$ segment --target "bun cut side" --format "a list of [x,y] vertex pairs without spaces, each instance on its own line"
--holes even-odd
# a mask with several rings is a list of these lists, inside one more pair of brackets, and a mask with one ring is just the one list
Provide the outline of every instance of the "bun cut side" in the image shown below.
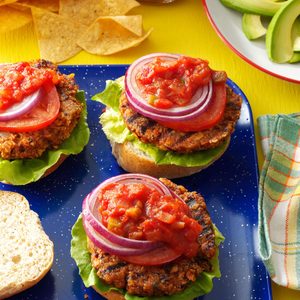
[[43,178],[49,175],[55,171],[65,160],[68,156],[64,154],[61,154],[60,158],[59,159],[52,167],[48,169],[42,177]]
[[29,204],[25,197],[17,193],[0,191],[0,230],[1,234],[0,245],[0,299],[4,299],[27,289],[31,287],[41,280],[50,269],[53,263],[54,252],[53,249],[53,244],[43,229],[38,215],[30,209]]
[[121,293],[115,291],[103,292],[98,289],[96,288],[98,287],[93,286],[93,289],[102,296],[106,299],[109,300],[125,300],[124,294],[123,296]]
[[140,173],[149,175],[157,178],[164,177],[171,179],[178,178],[191,175],[196,173],[209,166],[215,161],[222,156],[222,155],[226,150],[229,144],[229,141],[223,151],[213,158],[210,163],[203,166],[190,167],[180,166],[172,164],[156,164],[154,160],[145,153],[136,148],[131,142],[126,142],[122,144],[116,143],[111,141],[112,152],[118,163],[125,171],[132,173]]

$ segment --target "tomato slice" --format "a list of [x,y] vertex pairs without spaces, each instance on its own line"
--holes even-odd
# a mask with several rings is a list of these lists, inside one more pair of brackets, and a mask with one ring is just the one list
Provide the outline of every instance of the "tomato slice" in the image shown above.
[[44,94],[37,106],[34,107],[31,111],[24,115],[18,118],[8,121],[4,121],[0,122],[0,131],[15,132],[24,132],[35,131],[41,129],[50,125],[57,117],[59,113],[60,107],[60,101],[58,93],[54,84],[50,88],[47,84],[46,90],[44,90]]
[[211,101],[209,105],[206,110],[197,117],[184,121],[169,122],[157,121],[162,125],[169,128],[183,132],[188,132],[199,131],[211,128],[212,127],[219,122],[222,117],[224,113],[226,102],[226,87],[225,83],[213,83],[213,93]]
[[162,246],[164,247],[157,248],[141,255],[127,256],[120,256],[121,259],[130,263],[141,265],[160,265],[174,260],[183,254],[178,254],[178,252],[175,252],[173,249],[166,246]]

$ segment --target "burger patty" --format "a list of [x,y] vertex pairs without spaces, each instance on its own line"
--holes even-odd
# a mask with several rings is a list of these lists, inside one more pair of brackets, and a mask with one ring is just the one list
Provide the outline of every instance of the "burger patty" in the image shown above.
[[[75,97],[78,90],[78,88],[74,81],[73,76],[63,75],[62,79],[56,87],[60,98],[60,109],[59,114],[55,121],[47,127],[36,131],[30,132],[13,133],[9,132],[0,132],[0,157],[7,160],[30,158],[35,158],[39,157],[47,150],[56,149],[68,138],[75,127],[78,123],[83,106]],[[44,60],[40,60],[33,63],[33,67],[42,68],[50,68],[55,70],[58,72],[56,65]]]
[[[226,89],[227,93],[227,100],[224,114],[220,122],[219,122],[214,126],[212,128],[197,132],[180,132],[166,127],[153,120],[141,115],[131,107],[124,93],[121,95],[120,102],[120,110],[124,120],[129,130],[133,133],[143,142],[153,144],[162,150],[173,151],[180,153],[187,153],[214,148],[222,144],[229,139],[232,132],[234,131],[235,125],[240,116],[240,112],[242,101],[241,97],[233,92],[227,85]],[[215,82],[225,81],[227,77],[225,72],[215,72],[213,78]]]
[[196,257],[189,259],[183,256],[171,262],[158,266],[142,266],[129,263],[122,260],[117,256],[108,254],[96,247],[89,241],[89,247],[91,254],[91,259],[93,267],[97,270],[97,275],[105,282],[117,288],[126,289],[129,294],[144,296],[155,296],[172,295],[180,292],[184,290],[190,282],[194,282],[201,273],[205,271],[211,271],[212,267],[209,261],[216,253],[215,236],[212,223],[206,207],[205,201],[201,195],[195,192],[189,192],[182,186],[177,185],[166,179],[159,179],[184,200],[190,208],[191,216],[199,222],[203,228],[198,240],[199,246],[199,251]]
[[177,185],[171,181],[164,178],[159,178],[164,184],[184,201],[189,207],[191,211],[191,216],[200,223],[203,229],[199,236],[198,240],[199,246],[199,255],[205,258],[210,259],[215,255],[216,249],[215,240],[215,236],[211,219],[209,214],[207,210],[206,204],[204,199],[199,193],[195,192],[189,192],[185,187],[181,185]]

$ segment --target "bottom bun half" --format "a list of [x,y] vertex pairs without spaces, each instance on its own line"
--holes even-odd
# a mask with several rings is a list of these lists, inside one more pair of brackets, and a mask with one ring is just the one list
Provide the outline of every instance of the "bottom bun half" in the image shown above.
[[92,286],[93,289],[98,293],[104,297],[105,299],[110,300],[125,300],[124,294],[123,296],[121,293],[115,291],[103,292],[98,289],[97,288],[96,286]]
[[60,158],[59,159],[53,166],[48,169],[42,177],[43,178],[49,175],[55,171],[65,160],[68,156],[69,155],[61,154]]
[[136,148],[132,143],[128,141],[122,144],[111,142],[112,152],[118,163],[125,171],[132,173],[140,173],[149,175],[157,178],[161,177],[165,177],[171,179],[183,177],[191,175],[196,173],[204,169],[210,165],[223,155],[229,145],[229,141],[226,147],[224,147],[224,150],[212,159],[209,164],[194,167],[190,167],[180,166],[172,164],[156,164],[155,161],[144,152]]

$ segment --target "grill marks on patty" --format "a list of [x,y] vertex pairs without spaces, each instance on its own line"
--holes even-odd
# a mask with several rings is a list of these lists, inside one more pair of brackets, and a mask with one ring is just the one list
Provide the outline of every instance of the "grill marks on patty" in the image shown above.
[[[133,133],[143,142],[153,144],[162,150],[169,151],[174,151],[180,153],[187,153],[214,148],[219,146],[229,139],[232,132],[234,131],[235,125],[239,118],[242,101],[240,96],[236,95],[227,85],[227,100],[224,115],[221,121],[213,127],[209,129],[197,132],[181,132],[165,127],[154,121],[136,112],[130,105],[124,93],[121,95],[120,102],[120,110],[127,127]],[[223,72],[215,72],[214,81],[218,82],[226,80],[226,77]]]
[[209,261],[214,255],[216,251],[215,237],[211,220],[206,208],[205,202],[202,196],[195,192],[189,192],[182,186],[177,185],[166,179],[159,179],[184,200],[190,208],[192,217],[196,219],[202,225],[203,230],[198,239],[199,247],[199,253],[194,259],[189,259],[181,257],[174,261],[160,266],[142,266],[131,264],[121,260],[117,256],[108,254],[97,248],[89,241],[89,247],[91,254],[91,259],[93,267],[97,270],[97,275],[107,283],[119,288],[125,288],[129,294],[144,296],[155,296],[172,295],[180,292],[184,290],[190,282],[194,282],[201,273],[205,271],[211,271],[212,268]]
[[182,258],[172,263],[169,263],[163,266],[142,266],[131,264],[124,265],[117,256],[112,256],[98,249],[92,248],[92,263],[94,268],[98,270],[97,274],[101,279],[117,288],[126,289],[127,292],[134,295],[145,296],[157,296],[172,295],[180,292],[185,289],[190,282],[194,282],[198,276],[200,274],[205,271],[210,271],[211,267],[208,261],[199,258],[190,260]]
[[[56,86],[60,99],[61,105],[59,114],[57,118],[50,126],[33,132],[15,133],[6,132],[4,133],[0,133],[0,157],[9,160],[15,159],[34,158],[40,157],[46,150],[56,149],[69,137],[79,121],[80,115],[83,108],[82,104],[75,98],[78,88],[71,76],[64,75],[62,81]],[[40,60],[32,64],[34,67],[41,68],[50,68],[57,71],[57,66],[44,60]]]
[[198,241],[200,246],[199,251],[199,255],[208,259],[210,259],[215,255],[216,249],[215,240],[215,236],[211,219],[209,214],[207,208],[204,198],[200,194],[196,192],[189,192],[185,187],[181,185],[177,185],[171,181],[164,178],[159,179],[171,190],[181,198],[190,208],[192,217],[199,222],[203,229],[199,236]]

